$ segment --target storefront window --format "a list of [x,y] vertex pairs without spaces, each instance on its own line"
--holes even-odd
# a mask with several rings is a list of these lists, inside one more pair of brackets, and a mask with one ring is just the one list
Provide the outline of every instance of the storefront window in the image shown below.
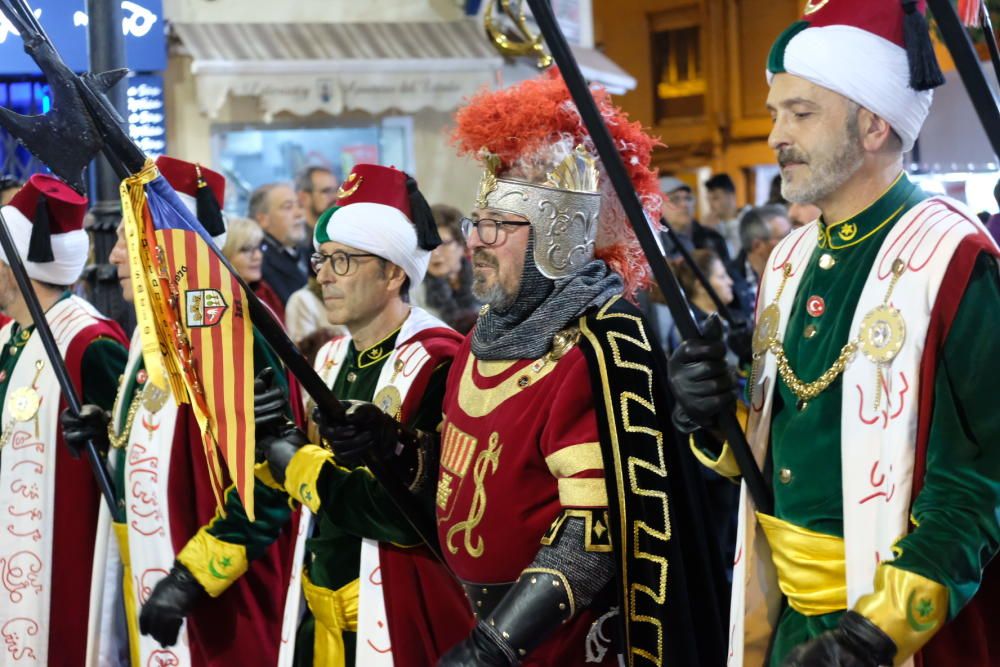
[[306,128],[276,124],[213,128],[213,164],[221,169],[228,180],[226,209],[245,212],[251,191],[260,185],[278,181],[291,182],[297,173],[305,167],[317,165],[329,168],[341,179],[358,163],[374,163],[397,167],[412,172],[412,119],[408,117],[386,117],[369,124]]
[[701,117],[705,112],[705,97],[707,88],[703,65],[700,15],[696,5],[676,9],[651,16],[651,30],[650,34],[655,96],[655,115],[657,123],[680,118]]

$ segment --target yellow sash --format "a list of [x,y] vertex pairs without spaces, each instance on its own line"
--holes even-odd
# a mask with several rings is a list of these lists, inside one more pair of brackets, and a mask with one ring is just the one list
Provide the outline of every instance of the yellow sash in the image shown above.
[[314,664],[332,667],[345,667],[345,647],[342,635],[343,631],[358,632],[359,580],[356,579],[336,591],[313,584],[303,568],[302,577],[302,589],[308,605],[315,619]]
[[815,616],[847,609],[847,599],[845,548],[843,539],[809,530],[759,512],[755,515],[766,536],[772,552],[772,558],[778,575],[779,586],[793,610],[807,616]]
[[130,561],[127,524],[114,522],[113,527],[123,568],[122,592],[126,615],[131,664],[135,667],[141,667],[140,647],[138,622],[139,614],[137,607]]

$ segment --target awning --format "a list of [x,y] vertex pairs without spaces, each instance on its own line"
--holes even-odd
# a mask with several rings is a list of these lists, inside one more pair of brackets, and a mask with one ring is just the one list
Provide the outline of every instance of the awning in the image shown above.
[[600,51],[586,47],[570,46],[577,60],[583,75],[588,81],[603,85],[611,94],[620,95],[635,89],[637,84],[636,79]]
[[193,58],[192,70],[196,80],[198,101],[205,114],[215,117],[230,95],[258,97],[266,118],[283,111],[305,116],[320,111],[335,115],[352,108],[378,114],[393,108],[407,113],[426,108],[447,111],[455,109],[463,99],[485,85],[494,85],[503,62],[472,19],[448,22],[400,23],[299,23],[277,24],[243,23],[175,23],[172,27]]

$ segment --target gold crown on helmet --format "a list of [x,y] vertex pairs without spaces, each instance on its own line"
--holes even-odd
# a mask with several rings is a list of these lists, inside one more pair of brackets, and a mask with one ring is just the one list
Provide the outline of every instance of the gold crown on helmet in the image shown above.
[[485,167],[481,180],[477,202],[478,208],[495,210],[522,216],[530,222],[535,235],[534,250],[535,262],[542,274],[551,279],[558,279],[571,275],[593,260],[601,198],[599,188],[599,175],[595,158],[581,145],[579,145],[537,184],[520,180],[497,177],[496,173],[500,165],[500,158],[483,147],[478,154]]

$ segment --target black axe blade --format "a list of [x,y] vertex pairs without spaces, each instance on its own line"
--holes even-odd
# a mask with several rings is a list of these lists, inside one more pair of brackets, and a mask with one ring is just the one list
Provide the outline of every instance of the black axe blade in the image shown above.
[[[104,140],[87,109],[81,92],[75,84],[79,79],[65,64],[44,35],[34,30],[32,26],[21,24],[25,52],[36,62],[50,87],[52,98],[51,110],[44,115],[25,116],[0,106],[0,125],[18,140],[30,152],[49,167],[52,172],[81,194],[86,192],[84,169],[102,151]],[[85,83],[101,95],[127,75],[127,70],[115,70],[95,75],[88,75]]]

